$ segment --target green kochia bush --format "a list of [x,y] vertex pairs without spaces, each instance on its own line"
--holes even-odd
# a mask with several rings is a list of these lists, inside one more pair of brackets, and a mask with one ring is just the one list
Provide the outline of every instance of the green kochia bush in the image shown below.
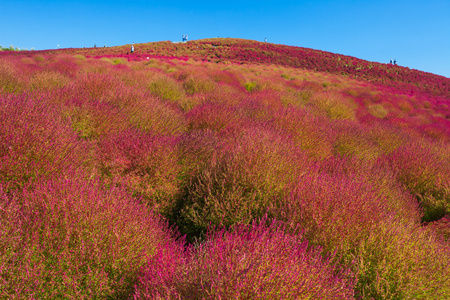
[[254,82],[248,82],[244,84],[245,89],[249,92],[252,92],[256,87],[256,83]]
[[170,77],[166,76],[160,76],[155,78],[153,82],[150,84],[149,89],[152,93],[159,97],[163,100],[168,100],[176,103],[180,101],[184,96],[184,91],[180,85],[180,84]]
[[[286,187],[298,174],[302,172],[306,162],[299,149],[272,131],[262,128],[250,128],[237,137],[222,135],[226,142],[218,145],[204,143],[204,152],[211,151],[206,160],[200,163],[183,188],[175,210],[173,216],[182,232],[188,234],[188,238],[205,231],[209,223],[228,226],[239,223],[250,223],[254,218],[263,216],[269,208],[274,206],[276,202],[286,191]],[[215,138],[205,134],[204,138]]]
[[205,76],[204,77],[197,75],[189,75],[183,83],[183,86],[186,92],[186,93],[191,95],[197,93],[210,93],[214,91],[216,83],[211,79]]
[[146,93],[132,98],[137,99],[130,103],[123,111],[123,112],[131,126],[146,131],[158,134],[171,135],[178,135],[185,131],[185,119],[179,109],[173,107],[173,105]]
[[367,299],[447,299],[450,294],[450,247],[448,243],[443,241],[427,230],[416,225],[408,225],[395,222],[387,222],[375,230],[371,231],[356,249],[358,256],[356,265],[358,270],[357,296]]
[[177,140],[170,137],[159,136],[136,130],[128,130],[117,134],[111,134],[106,138],[99,142],[99,147],[97,153],[97,167],[101,177],[107,182],[121,179],[125,180],[133,191],[143,197],[143,201],[159,212],[163,213],[167,213],[173,204],[173,200],[178,192],[178,175],[181,167],[178,161]]

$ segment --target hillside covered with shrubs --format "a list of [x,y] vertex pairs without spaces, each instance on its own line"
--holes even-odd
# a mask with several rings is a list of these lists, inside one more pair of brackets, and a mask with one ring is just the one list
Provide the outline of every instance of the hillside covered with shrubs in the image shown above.
[[213,39],[179,43],[161,42],[135,45],[136,52],[129,54],[129,46],[0,53],[0,299],[450,299],[450,79],[398,66],[371,62],[316,50],[234,39]]

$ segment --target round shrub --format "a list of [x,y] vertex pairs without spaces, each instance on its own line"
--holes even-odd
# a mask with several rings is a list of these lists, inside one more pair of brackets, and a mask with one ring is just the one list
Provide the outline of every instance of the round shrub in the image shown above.
[[0,298],[75,299],[87,299],[124,298],[132,291],[136,278],[138,269],[155,253],[160,246],[172,241],[172,233],[158,216],[148,211],[123,189],[113,187],[108,189],[102,186],[99,181],[85,181],[74,179],[59,178],[48,181],[41,181],[25,188],[22,193],[7,195],[4,190],[0,190],[0,230],[2,237],[0,244],[0,281],[2,285],[0,292]]
[[[311,248],[301,235],[287,234],[282,226],[273,223],[267,227],[261,223],[254,223],[250,225],[238,225],[229,230],[211,230],[206,241],[187,252],[188,256],[183,258],[174,252],[169,256],[166,251],[151,260],[142,268],[135,295],[135,299],[281,299],[353,299],[354,278],[351,272],[341,269],[330,262],[331,257],[322,257],[321,249]],[[167,263],[161,263],[163,257],[167,259]],[[169,258],[175,258],[172,262]]]

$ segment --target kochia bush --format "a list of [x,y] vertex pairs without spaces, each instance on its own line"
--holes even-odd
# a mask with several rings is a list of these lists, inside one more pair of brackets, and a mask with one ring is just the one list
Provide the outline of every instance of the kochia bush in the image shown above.
[[[212,230],[208,235],[207,242],[189,250],[189,256],[185,258],[173,251],[169,257],[166,252],[161,252],[142,267],[134,299],[282,299],[354,299],[353,287],[355,282],[353,274],[348,270],[342,270],[331,262],[331,257],[322,257],[320,249],[311,248],[300,233],[295,235],[287,234],[280,224],[273,223],[267,227],[261,223],[235,226],[230,230]],[[163,263],[162,259],[174,259]]]
[[2,238],[0,242],[0,298],[6,298],[51,299],[58,298],[71,299],[122,298],[130,293],[134,283],[137,270],[165,244],[173,240],[172,234],[158,216],[148,211],[134,199],[122,188],[105,188],[97,181],[58,178],[50,181],[40,181],[27,187],[20,193],[5,194],[4,188],[0,188],[0,231]]
[[53,106],[46,104],[43,97],[40,101],[35,99],[30,95],[9,95],[0,97],[0,181],[7,189],[20,188],[28,181],[40,178],[48,178],[63,173],[70,168],[76,168],[83,164],[86,157],[84,153],[84,145],[77,139],[77,135],[65,124],[59,113],[58,109]]

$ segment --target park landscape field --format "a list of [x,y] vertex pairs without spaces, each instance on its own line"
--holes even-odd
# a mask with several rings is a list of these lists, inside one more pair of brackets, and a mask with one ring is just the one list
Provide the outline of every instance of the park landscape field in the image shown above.
[[235,39],[209,39],[176,44],[167,42],[136,44],[134,53],[129,53],[129,46],[38,51],[0,52],[0,299],[450,299],[450,79],[396,65],[376,63],[322,51]]

